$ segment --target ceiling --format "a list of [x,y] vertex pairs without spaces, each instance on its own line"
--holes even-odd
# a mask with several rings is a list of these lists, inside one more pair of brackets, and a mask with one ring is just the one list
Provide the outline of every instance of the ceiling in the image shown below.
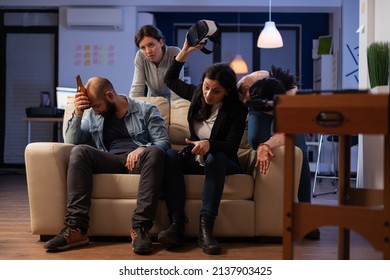
[[[0,0],[0,8],[14,9],[27,8],[41,9],[42,8],[46,9],[55,8],[61,6],[132,6],[136,7],[138,11],[159,12],[249,12],[268,12],[269,0],[232,0],[228,1],[224,0],[197,0],[195,6],[193,1],[173,0],[118,0],[33,0]],[[285,12],[289,13],[294,12],[335,12],[342,6],[342,2],[347,0],[272,0],[272,12]]]

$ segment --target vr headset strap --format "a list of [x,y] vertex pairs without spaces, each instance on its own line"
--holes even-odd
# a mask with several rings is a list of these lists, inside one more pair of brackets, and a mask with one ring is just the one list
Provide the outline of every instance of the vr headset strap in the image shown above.
[[200,49],[203,53],[207,54],[207,55],[212,53],[214,51],[214,47],[212,51],[207,49],[204,47],[201,49]]
[[[220,43],[219,40],[215,40],[211,38],[208,38],[208,40],[210,40],[214,43],[213,48],[212,50],[206,49],[204,45],[202,49],[200,49],[203,53],[207,54],[211,54],[213,51],[214,53],[214,51],[216,47],[216,45]],[[205,45],[207,42],[206,40],[206,42]]]
[[[206,54],[210,54],[210,53],[214,52],[216,45],[220,43],[217,39],[211,36],[210,35],[214,34],[218,29],[218,28],[217,24],[213,21],[207,20],[203,20],[207,25],[209,29],[209,31],[207,35],[206,34],[207,39],[212,41],[214,43],[213,50],[208,50],[210,49],[205,48],[205,46],[201,49],[202,52]],[[205,44],[208,42],[206,40]]]

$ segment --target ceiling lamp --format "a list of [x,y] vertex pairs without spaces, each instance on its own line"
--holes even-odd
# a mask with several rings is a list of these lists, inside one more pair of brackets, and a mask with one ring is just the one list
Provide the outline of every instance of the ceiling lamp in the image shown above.
[[243,74],[248,73],[248,68],[246,63],[240,54],[237,54],[231,62],[230,65],[236,74]]
[[[248,68],[246,63],[241,54],[236,54],[234,58],[230,63],[230,67],[233,69],[236,74],[244,74],[248,73]],[[238,13],[238,21],[237,26],[238,30],[237,35],[238,49],[238,53],[240,53],[240,37],[239,39],[240,31],[240,13]]]
[[283,40],[280,33],[277,29],[275,25],[275,22],[271,21],[271,0],[269,0],[269,21],[266,22],[264,27],[258,38],[257,45],[260,48],[278,48],[283,47]]

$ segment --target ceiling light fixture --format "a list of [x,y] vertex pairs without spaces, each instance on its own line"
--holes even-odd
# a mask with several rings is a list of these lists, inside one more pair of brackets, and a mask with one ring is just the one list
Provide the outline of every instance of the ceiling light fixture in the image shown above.
[[237,75],[238,74],[243,74],[248,73],[248,68],[246,63],[240,54],[236,54],[236,55],[233,60],[230,64],[230,65]]
[[258,38],[257,45],[260,48],[278,48],[283,47],[283,40],[280,33],[277,29],[275,25],[275,22],[271,21],[271,0],[269,0],[269,21],[266,22],[264,27]]
[[[238,54],[236,54],[234,58],[231,62],[230,65],[236,74],[244,74],[248,73],[248,69],[247,65],[245,61],[242,57],[242,55]],[[240,28],[240,13],[238,13],[238,30],[237,34],[238,48],[238,53],[240,52]]]

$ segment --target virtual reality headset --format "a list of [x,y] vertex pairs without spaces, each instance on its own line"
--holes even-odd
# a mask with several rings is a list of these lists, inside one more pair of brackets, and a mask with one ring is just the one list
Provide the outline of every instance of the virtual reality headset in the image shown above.
[[186,35],[187,41],[190,46],[195,46],[202,43],[206,44],[208,39],[214,43],[212,50],[206,49],[204,45],[201,51],[206,54],[209,54],[213,52],[216,46],[216,45],[220,43],[220,35],[221,33],[219,24],[211,20],[200,20],[192,25]]

